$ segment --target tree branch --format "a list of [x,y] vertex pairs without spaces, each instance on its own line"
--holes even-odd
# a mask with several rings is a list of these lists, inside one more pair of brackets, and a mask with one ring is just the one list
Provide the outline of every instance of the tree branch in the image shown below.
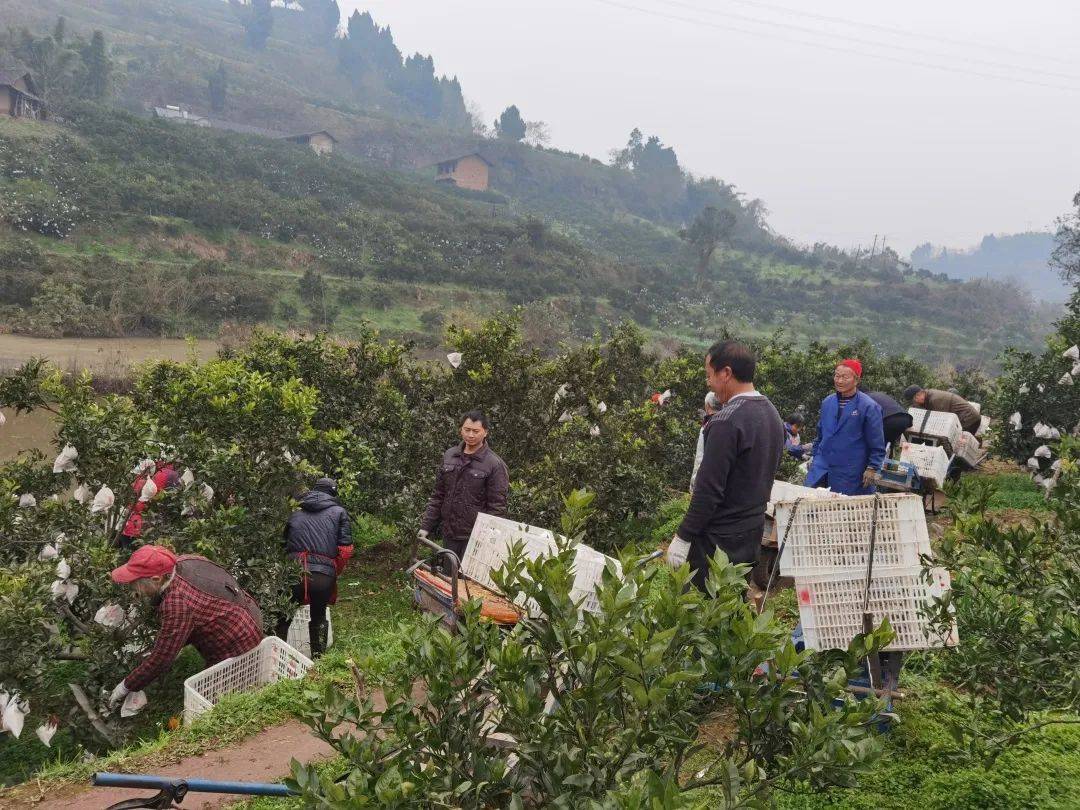
[[110,729],[93,707],[88,697],[82,687],[70,682],[68,686],[74,696],[76,701],[88,718],[95,731],[111,746],[115,747],[117,743]]

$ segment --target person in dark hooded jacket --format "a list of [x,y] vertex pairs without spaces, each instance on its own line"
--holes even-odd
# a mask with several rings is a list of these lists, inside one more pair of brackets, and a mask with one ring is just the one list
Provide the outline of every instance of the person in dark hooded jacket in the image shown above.
[[[327,637],[326,607],[335,601],[337,577],[353,553],[350,517],[338,499],[336,482],[328,478],[321,478],[300,498],[300,508],[291,515],[284,530],[286,552],[290,558],[298,561],[303,569],[303,578],[293,589],[293,600],[297,605],[310,604],[309,630],[312,658],[325,652]],[[289,620],[283,619],[278,621],[277,636],[287,638]]]

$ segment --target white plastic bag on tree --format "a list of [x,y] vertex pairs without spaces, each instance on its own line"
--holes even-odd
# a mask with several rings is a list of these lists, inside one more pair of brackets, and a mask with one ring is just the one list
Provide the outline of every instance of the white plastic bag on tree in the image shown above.
[[554,397],[554,401],[556,404],[566,397],[569,391],[570,387],[569,383],[563,383],[557,390]]
[[81,483],[75,490],[72,497],[79,503],[84,505],[93,499],[88,487],[83,483]]
[[35,733],[41,742],[47,747],[51,747],[51,741],[57,730],[58,726],[56,722],[50,720],[37,728]]
[[1063,352],[1062,356],[1068,359],[1075,361],[1080,360],[1080,346],[1074,344]]
[[37,502],[35,496],[29,493],[20,494],[18,504],[20,508],[31,508],[36,506]]
[[1034,452],[1034,457],[1039,458],[1044,458],[1048,459],[1052,457],[1052,452],[1050,448],[1046,445],[1040,445]]
[[190,487],[194,482],[194,475],[193,471],[189,468],[185,468],[180,480],[185,488]]
[[1033,429],[1034,435],[1038,438],[1047,439],[1052,437],[1051,428],[1041,422],[1037,422]]
[[1019,430],[1021,427],[1022,421],[1020,412],[1014,412],[1010,417],[1008,421],[1013,430]]
[[57,558],[59,554],[58,550],[53,544],[47,544],[39,551],[38,558],[39,561],[44,561]]
[[67,444],[61,451],[56,458],[54,462],[53,469],[54,474],[66,473],[74,471],[77,468],[75,463],[78,457],[78,452],[74,446]]
[[140,493],[139,501],[143,502],[147,502],[153,499],[158,493],[158,488],[154,482],[153,479],[148,477],[145,481]]
[[57,578],[66,580],[70,577],[71,571],[69,563],[64,559],[60,559],[56,567],[56,574]]
[[55,599],[66,599],[71,605],[77,597],[79,590],[79,586],[75,583],[68,579],[56,579],[51,586],[51,592]]
[[142,690],[134,692],[130,692],[125,699],[121,708],[121,717],[128,718],[137,714],[147,705],[147,699],[145,694]]
[[1073,379],[1070,373],[1066,371],[1058,381],[1058,384],[1061,385],[1069,386],[1073,385]]
[[94,621],[99,624],[106,627],[113,628],[120,627],[125,623],[126,617],[125,611],[120,605],[109,603],[99,608],[94,617]]
[[595,424],[590,427],[589,433],[591,437],[598,437],[601,432],[600,427]]
[[1030,389],[1027,383],[1022,383],[1017,392],[1022,395],[1029,393]]
[[153,471],[156,465],[155,461],[150,458],[145,458],[136,463],[136,464],[132,470],[132,474],[137,477],[149,473]]
[[102,486],[94,497],[91,509],[91,513],[98,513],[110,510],[113,506],[115,501],[115,496],[112,490],[107,486]]
[[447,360],[454,369],[458,368],[461,364],[463,357],[462,353],[458,352],[451,352],[446,355]]
[[564,410],[558,419],[559,423],[565,423],[571,421],[573,418],[572,414],[568,411]]
[[20,700],[19,693],[14,693],[8,697],[0,718],[4,731],[8,731],[16,738],[20,737],[24,725],[25,717],[29,710],[29,702]]
[[1026,464],[1027,468],[1035,472],[1039,472],[1040,466],[1038,459],[1034,457],[1032,457],[1027,460]]
[[201,493],[204,498],[208,502],[212,501],[214,497],[214,489],[208,484],[203,483],[201,490]]

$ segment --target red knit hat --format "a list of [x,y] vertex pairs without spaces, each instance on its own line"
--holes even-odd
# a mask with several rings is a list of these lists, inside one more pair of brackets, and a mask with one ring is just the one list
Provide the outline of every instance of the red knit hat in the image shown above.
[[856,375],[854,376],[861,378],[863,369],[861,363],[858,359],[850,358],[841,361],[838,365],[847,367]]
[[119,584],[128,584],[142,578],[163,575],[173,570],[177,561],[176,555],[169,549],[154,545],[146,545],[137,549],[126,563],[111,571],[112,580]]

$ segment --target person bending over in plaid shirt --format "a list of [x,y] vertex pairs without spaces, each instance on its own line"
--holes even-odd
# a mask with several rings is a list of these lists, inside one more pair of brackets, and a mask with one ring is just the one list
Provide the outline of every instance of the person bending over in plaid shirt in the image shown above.
[[110,577],[118,584],[130,584],[137,594],[152,601],[160,620],[160,630],[150,654],[112,691],[109,704],[114,705],[132,692],[139,691],[170,669],[183,647],[190,643],[196,648],[208,666],[253,649],[263,638],[261,613],[258,606],[226,570],[204,558],[192,555],[178,557],[168,548],[147,544],[136,550],[127,563],[113,570]]

